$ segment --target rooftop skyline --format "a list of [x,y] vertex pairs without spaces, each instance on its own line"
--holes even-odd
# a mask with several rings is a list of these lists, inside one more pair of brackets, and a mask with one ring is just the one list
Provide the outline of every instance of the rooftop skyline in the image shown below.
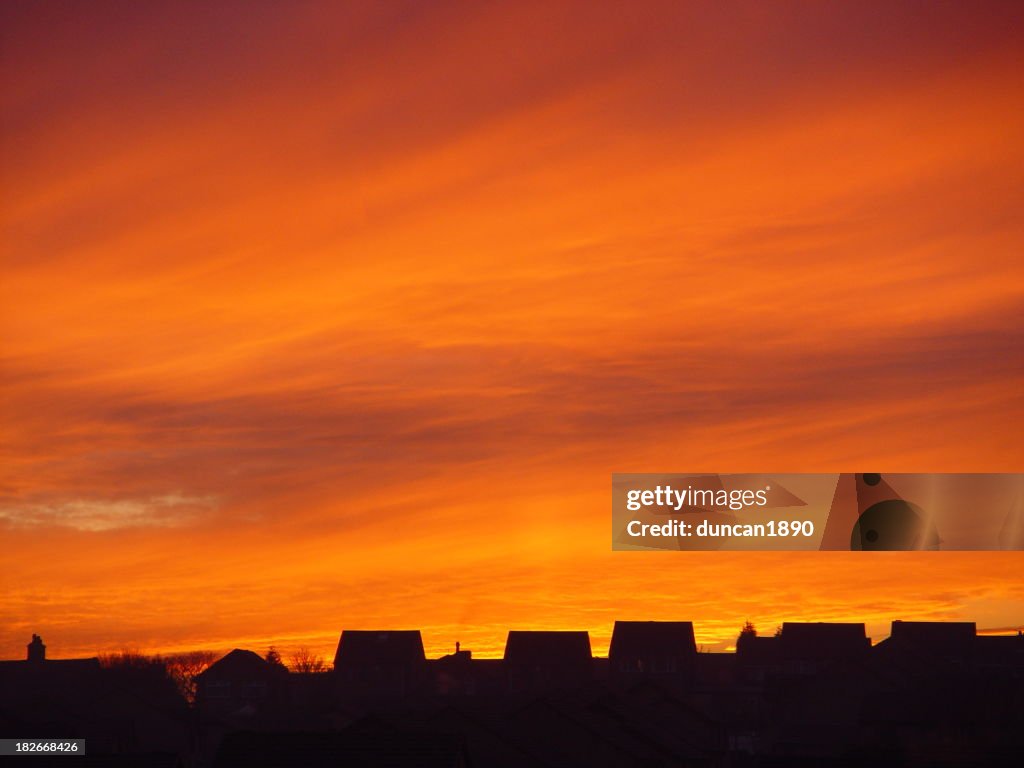
[[[748,619],[738,626],[732,642],[714,648],[700,642],[699,622],[674,619],[662,620],[616,620],[603,646],[595,646],[591,631],[574,629],[544,630],[525,628],[508,630],[496,654],[489,648],[483,653],[457,640],[448,647],[425,643],[422,630],[381,627],[349,628],[334,633],[335,643],[322,653],[320,648],[312,649],[305,645],[287,646],[272,642],[243,649],[249,651],[268,652],[272,649],[286,663],[297,651],[303,660],[318,657],[328,664],[341,653],[347,634],[351,644],[364,643],[387,636],[404,652],[414,652],[428,659],[439,659],[461,651],[479,659],[507,658],[509,646],[529,642],[529,638],[547,635],[573,636],[578,647],[583,636],[587,641],[583,644],[593,658],[606,658],[614,654],[613,632],[621,632],[620,641],[622,651],[639,643],[647,642],[646,628],[655,628],[660,634],[658,642],[663,646],[667,640],[684,646],[690,646],[702,653],[737,652],[737,637],[751,629],[757,637],[779,637],[787,626],[795,637],[803,628],[828,627],[846,630],[855,629],[873,646],[889,639],[900,624],[906,634],[919,629],[928,631],[944,627],[983,637],[1020,637],[1024,629],[978,627],[975,621],[934,621],[894,620],[881,636],[872,636],[864,622],[785,621],[775,626],[759,626]],[[69,658],[52,654],[40,635],[33,633],[27,648],[27,656],[55,660]],[[148,655],[146,649],[123,648],[104,655]],[[235,649],[212,649],[218,656]],[[174,649],[179,652],[206,651],[210,649]],[[352,658],[358,658],[359,649],[352,650]],[[15,661],[26,657],[24,652],[16,659],[1,659]]]

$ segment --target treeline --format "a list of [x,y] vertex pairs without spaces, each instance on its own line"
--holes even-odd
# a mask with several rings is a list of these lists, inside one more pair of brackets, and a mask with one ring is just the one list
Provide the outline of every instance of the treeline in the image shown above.
[[[131,679],[145,678],[149,680],[162,679],[172,683],[182,697],[191,704],[195,702],[197,678],[216,661],[221,657],[217,652],[206,650],[198,650],[172,654],[146,654],[132,650],[123,650],[98,656],[100,665],[111,673]],[[282,667],[293,673],[318,673],[330,671],[331,666],[324,658],[305,647],[299,648],[290,656],[287,665],[274,645],[270,646],[264,655],[265,661]]]

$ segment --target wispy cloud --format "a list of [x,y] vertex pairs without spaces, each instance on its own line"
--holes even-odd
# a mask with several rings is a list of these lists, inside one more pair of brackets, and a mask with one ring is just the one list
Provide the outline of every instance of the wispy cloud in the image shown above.
[[16,527],[66,527],[83,531],[104,531],[121,528],[138,527],[164,527],[184,525],[215,509],[217,503],[213,497],[189,497],[173,493],[162,496],[145,499],[75,499],[49,503],[31,503],[18,506],[0,506],[0,525],[6,524]]

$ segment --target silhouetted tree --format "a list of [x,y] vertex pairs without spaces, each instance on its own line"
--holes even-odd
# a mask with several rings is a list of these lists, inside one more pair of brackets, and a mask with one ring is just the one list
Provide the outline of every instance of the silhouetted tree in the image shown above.
[[290,667],[291,671],[301,673],[320,673],[328,670],[328,666],[323,657],[313,653],[308,647],[300,647],[291,657],[291,662]]
[[212,664],[217,658],[217,654],[212,651],[198,650],[161,657],[168,673],[185,699],[191,704],[195,702],[196,688],[196,678]]
[[271,645],[266,652],[264,659],[270,664],[282,667],[284,666],[280,653],[277,650],[275,646]]
[[123,650],[116,652],[99,655],[98,660],[103,669],[123,686],[148,691],[150,696],[161,696],[165,702],[180,697],[190,702],[189,688],[179,676],[180,670],[173,657],[149,656],[135,650]]
[[750,620],[746,620],[737,639],[737,643],[747,638],[757,637],[757,631],[755,625]]
[[759,635],[758,634],[755,625],[749,620],[747,620],[742,627],[736,642],[736,651],[738,652],[747,644]]
[[124,670],[128,669],[145,670],[163,666],[159,657],[148,656],[136,650],[127,649],[110,653],[99,654],[98,661],[103,669],[116,670]]

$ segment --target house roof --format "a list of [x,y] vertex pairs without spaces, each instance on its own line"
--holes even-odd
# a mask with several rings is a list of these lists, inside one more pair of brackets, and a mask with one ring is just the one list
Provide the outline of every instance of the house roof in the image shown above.
[[420,630],[344,630],[341,635],[334,660],[335,670],[357,669],[371,667],[406,666],[425,662],[425,655]]
[[780,653],[784,659],[821,660],[852,657],[865,653],[871,646],[863,623],[798,623],[788,622],[783,624],[779,640]]
[[9,660],[0,661],[0,669],[9,670],[24,670],[28,673],[44,674],[48,673],[65,674],[85,672],[89,673],[101,669],[98,658],[69,659],[46,659],[41,661]]
[[991,663],[1014,666],[1024,666],[1024,635],[983,635],[975,637],[975,657],[984,663]]
[[589,664],[592,658],[589,636],[587,631],[509,631],[503,659],[511,665],[550,666],[575,665],[582,663]]
[[969,654],[974,647],[976,635],[976,625],[972,622],[909,622],[896,620],[891,623],[890,645],[917,652],[935,655],[946,655],[963,656]]
[[631,659],[654,656],[661,657],[672,657],[691,656],[696,654],[696,647],[692,622],[654,622],[615,621],[608,658],[613,662],[622,659]]
[[0,661],[0,694],[4,691],[32,690],[38,692],[53,690],[84,690],[95,687],[95,681],[101,674],[101,667],[97,658],[61,659],[38,661]]
[[197,680],[247,680],[264,678],[270,675],[280,674],[284,670],[276,665],[272,665],[252,651],[240,649],[234,649],[197,676]]

